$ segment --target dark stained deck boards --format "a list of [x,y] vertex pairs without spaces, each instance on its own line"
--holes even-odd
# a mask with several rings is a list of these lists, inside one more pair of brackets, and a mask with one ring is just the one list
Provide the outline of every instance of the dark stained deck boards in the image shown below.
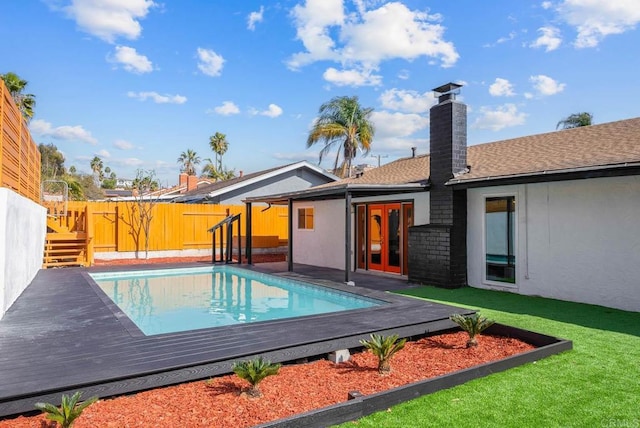
[[354,273],[357,288],[340,284],[341,271],[296,265],[293,273],[286,272],[286,264],[254,265],[253,270],[268,272],[354,292],[390,302],[386,305],[355,311],[207,329],[153,336],[134,336],[118,318],[84,277],[85,272],[173,267],[165,265],[106,268],[73,268],[42,270],[0,321],[0,417],[32,410],[34,402],[41,401],[55,402],[63,394],[83,390],[83,396],[97,395],[103,397],[208,377],[229,372],[233,361],[261,354],[275,362],[290,361],[305,357],[324,354],[336,349],[358,347],[358,341],[373,332],[396,333],[406,336],[449,328],[453,325],[447,318],[452,313],[470,311],[385,293],[381,290],[407,288],[406,279]]

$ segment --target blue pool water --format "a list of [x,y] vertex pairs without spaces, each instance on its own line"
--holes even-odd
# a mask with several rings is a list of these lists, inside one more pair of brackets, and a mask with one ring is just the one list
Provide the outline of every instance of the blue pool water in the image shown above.
[[126,314],[145,335],[152,335],[239,324],[329,313],[377,306],[383,302],[349,293],[229,266],[214,267],[89,274],[110,299]]

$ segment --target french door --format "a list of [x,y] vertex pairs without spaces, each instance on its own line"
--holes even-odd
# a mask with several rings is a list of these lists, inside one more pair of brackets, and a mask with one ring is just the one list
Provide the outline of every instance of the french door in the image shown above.
[[369,269],[388,272],[401,273],[402,259],[401,239],[402,235],[401,220],[401,203],[393,203],[391,204],[383,204],[369,205],[368,210],[368,265]]

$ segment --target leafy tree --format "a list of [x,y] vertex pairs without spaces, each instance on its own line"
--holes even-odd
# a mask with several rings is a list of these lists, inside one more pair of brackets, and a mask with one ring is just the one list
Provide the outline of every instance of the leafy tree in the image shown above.
[[217,181],[221,181],[230,179],[235,177],[235,170],[228,170],[224,169],[220,170],[218,169],[210,158],[205,158],[206,163],[203,167],[202,172],[202,177],[213,179]]
[[223,171],[223,167],[222,158],[228,149],[229,144],[224,133],[217,132],[212,136],[210,138],[210,146],[216,155],[217,171]]
[[12,72],[9,72],[3,75],[0,75],[16,104],[24,117],[28,121],[34,116],[35,100],[35,95],[31,94],[25,94],[24,91],[28,83],[27,81],[22,79],[16,74]]
[[195,151],[189,149],[185,152],[182,152],[178,158],[177,162],[182,164],[181,171],[186,173],[189,175],[196,175],[196,166],[202,161]]
[[232,369],[234,373],[242,379],[248,381],[252,387],[247,392],[248,395],[254,397],[260,397],[262,394],[259,388],[259,383],[267,377],[273,375],[277,374],[281,366],[280,364],[275,364],[265,360],[261,357],[252,360],[239,362],[234,363]]
[[76,174],[77,170],[75,166],[74,167],[73,165],[69,167],[69,173],[72,174]]
[[[104,198],[104,193],[96,183],[94,175],[86,174],[77,174],[72,177],[77,182],[77,186],[70,181],[65,180],[69,185],[70,199],[79,200],[99,200]],[[74,190],[78,186],[80,191],[76,194]]]
[[66,395],[62,396],[61,404],[60,408],[48,403],[39,402],[35,404],[36,408],[47,414],[47,419],[59,423],[62,428],[66,428],[71,427],[75,420],[80,416],[84,409],[98,400],[98,397],[92,397],[81,403],[78,402],[81,396],[81,392],[77,392],[70,397]]
[[557,123],[556,129],[562,127],[562,129],[568,129],[580,127],[585,126],[589,126],[593,124],[593,114],[586,112],[581,112],[579,113],[572,114],[565,118],[561,120]]
[[325,143],[320,152],[320,163],[324,156],[328,154],[334,146],[338,146],[334,167],[334,171],[338,172],[338,164],[341,153],[343,158],[340,168],[340,176],[345,177],[350,173],[352,160],[356,155],[358,149],[362,150],[365,155],[369,153],[375,132],[374,126],[370,119],[373,108],[363,108],[360,104],[357,96],[350,97],[340,96],[332,99],[328,102],[321,105],[318,116],[310,133],[307,140],[307,148],[319,142]]
[[386,336],[386,337],[373,333],[370,340],[361,340],[360,343],[374,354],[378,359],[378,370],[380,374],[388,374],[391,370],[390,361],[394,354],[403,349],[406,343],[407,339],[405,338],[398,340],[398,335]]
[[41,155],[41,176],[42,180],[59,179],[65,175],[65,169],[64,164],[65,160],[64,156],[57,148],[54,144],[44,144],[42,143],[37,146]]
[[476,336],[483,332],[487,328],[494,324],[495,321],[482,317],[477,313],[470,315],[454,314],[450,316],[451,321],[452,321],[459,325],[461,329],[467,332],[469,336],[469,339],[466,344],[467,348],[479,345],[476,339]]

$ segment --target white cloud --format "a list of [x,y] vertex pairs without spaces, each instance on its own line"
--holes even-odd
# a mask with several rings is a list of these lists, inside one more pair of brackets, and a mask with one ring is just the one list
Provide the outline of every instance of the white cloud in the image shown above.
[[167,95],[169,94],[162,95],[156,92],[133,92],[131,91],[127,93],[127,97],[138,99],[141,101],[146,101],[144,100],[150,99],[159,104],[167,103],[178,104],[184,104],[187,100],[186,96],[176,95]]
[[209,110],[206,112],[211,113],[211,112],[225,116],[233,115],[240,113],[240,110],[236,104],[231,101],[224,101],[221,105],[214,108],[213,111]]
[[399,71],[397,77],[402,80],[406,80],[410,78],[410,74],[409,70],[405,69],[403,69]]
[[110,158],[111,156],[111,154],[105,149],[103,149],[97,152],[96,151],[96,155],[104,158]]
[[132,157],[130,158],[126,158],[116,159],[110,160],[110,164],[111,163],[118,166],[135,167],[139,167],[143,165],[144,163],[145,162],[137,158]]
[[72,0],[70,4],[63,9],[70,18],[74,19],[81,30],[98,37],[110,43],[114,42],[116,38],[123,37],[133,40],[140,36],[142,29],[139,21],[145,18],[151,7],[157,5],[151,0]]
[[125,70],[139,74],[148,73],[153,71],[153,63],[145,56],[137,53],[136,49],[125,46],[116,46],[115,52],[107,57],[107,60],[112,63],[122,65]]
[[538,75],[534,76],[531,76],[530,79],[535,89],[540,96],[547,96],[554,95],[558,93],[563,91],[566,85],[563,83],[559,83],[555,80],[545,75]]
[[607,36],[633,30],[640,21],[640,8],[637,0],[614,0],[610,1],[588,0],[564,0],[557,8],[562,18],[570,25],[576,28],[578,34],[574,43],[577,48],[595,47]]
[[541,4],[542,8],[546,10],[546,9],[550,9],[553,5],[551,1],[543,1]]
[[411,113],[423,113],[428,111],[437,101],[432,91],[421,94],[416,91],[408,90],[402,90],[394,88],[382,93],[379,98],[383,108],[393,110]]
[[453,44],[444,40],[444,27],[438,23],[442,18],[438,15],[431,15],[426,12],[409,10],[404,4],[397,2],[387,3],[376,9],[366,10],[367,6],[374,5],[379,2],[356,1],[358,12],[346,13],[343,0],[306,0],[304,4],[295,6],[292,13],[297,30],[297,38],[303,43],[305,51],[294,54],[288,61],[288,66],[292,69],[298,69],[313,62],[327,60],[340,63],[344,70],[328,69],[325,73],[325,78],[333,78],[332,83],[345,82],[354,86],[359,84],[368,85],[377,84],[379,76],[372,76],[375,80],[364,78],[377,69],[382,61],[397,59],[413,60],[420,57],[427,57],[440,60],[442,67],[449,67],[455,64],[459,56]]
[[542,27],[537,30],[542,34],[528,46],[535,48],[539,48],[544,47],[546,52],[552,51],[558,48],[561,44],[562,40],[559,29],[554,27],[549,26],[545,27]]
[[476,120],[473,126],[474,128],[485,129],[490,129],[494,131],[498,131],[504,128],[525,124],[526,113],[519,112],[516,105],[508,103],[493,109],[486,107],[481,107],[480,112],[481,116]]
[[248,17],[248,23],[247,28],[252,31],[256,30],[255,29],[255,24],[263,21],[264,6],[261,6],[259,11],[255,12],[251,12]]
[[223,65],[225,61],[223,57],[212,50],[201,48],[197,48],[197,56],[199,60],[198,64],[198,68],[202,73],[206,75],[215,77],[220,75],[222,71]]
[[95,145],[97,144],[97,140],[92,136],[90,132],[86,130],[80,125],[72,126],[64,125],[66,126],[53,127],[52,124],[41,119],[35,119],[30,124],[30,128],[33,133],[43,136],[61,140],[80,141]]
[[275,104],[269,104],[268,109],[259,113],[261,115],[263,115],[271,118],[275,118],[279,116],[283,113],[283,109],[277,105]]
[[118,140],[114,141],[113,146],[120,150],[130,150],[134,148],[133,144],[127,141],[123,140]]
[[380,139],[388,139],[394,137],[407,137],[419,131],[427,128],[429,124],[429,119],[424,115],[413,113],[390,112],[384,111],[374,111],[371,115],[371,120],[374,124],[376,131],[376,142]]
[[489,91],[490,95],[495,96],[514,96],[515,94],[513,89],[513,85],[506,79],[500,78],[496,78],[495,82],[489,86]]
[[482,46],[485,47],[493,47],[499,44],[500,44],[513,40],[517,35],[518,34],[514,31],[513,31],[508,34],[508,36],[504,36],[497,39],[495,43],[488,43]]
[[372,74],[374,70],[358,70],[354,69],[344,70],[338,70],[330,66],[323,74],[323,78],[327,81],[337,86],[379,86],[382,82],[382,76],[374,74]]

